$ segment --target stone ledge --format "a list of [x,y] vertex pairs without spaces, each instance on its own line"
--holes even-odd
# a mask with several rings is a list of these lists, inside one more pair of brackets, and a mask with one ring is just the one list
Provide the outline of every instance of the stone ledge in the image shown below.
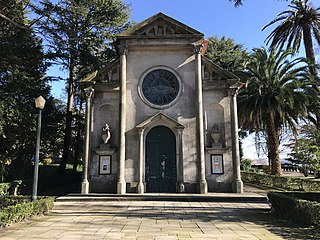
[[212,147],[207,147],[205,148],[206,152],[208,152],[210,154],[219,154],[219,153],[221,154],[226,152],[232,148],[230,147],[214,146]]
[[116,152],[116,148],[111,148],[109,144],[102,144],[101,143],[100,148],[93,149],[95,150],[93,151],[99,155],[110,155]]

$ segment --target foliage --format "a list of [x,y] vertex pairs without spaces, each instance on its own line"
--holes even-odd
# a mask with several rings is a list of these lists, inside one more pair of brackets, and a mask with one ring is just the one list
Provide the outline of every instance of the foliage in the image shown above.
[[[43,16],[38,23],[38,27],[42,30],[41,34],[47,42],[48,52],[48,56],[53,62],[62,66],[62,68],[68,71],[72,71],[77,79],[85,76],[92,71],[97,69],[105,64],[109,59],[114,57],[114,53],[110,47],[110,40],[113,40],[116,34],[120,33],[126,26],[129,11],[128,6],[124,4],[119,0],[114,1],[102,0],[64,0],[60,1],[56,4],[48,0],[44,0],[39,7],[34,9],[36,13]],[[71,66],[75,69],[70,69]]]
[[267,43],[271,43],[271,47],[276,47],[280,49],[284,49],[286,43],[286,49],[293,49],[294,52],[298,52],[302,41],[303,42],[306,56],[309,64],[310,77],[314,79],[313,87],[317,92],[316,98],[310,98],[314,101],[310,101],[309,111],[313,113],[308,116],[310,121],[312,121],[320,130],[320,108],[319,104],[320,86],[320,80],[318,74],[318,68],[316,64],[315,54],[313,40],[320,46],[320,7],[315,7],[307,0],[293,0],[291,5],[289,5],[290,9],[282,12],[272,21],[263,28],[264,29],[276,23],[280,23],[270,34],[267,38]]
[[[320,203],[318,202],[301,199],[296,196],[296,194],[285,193],[273,192],[269,192],[268,197],[272,205],[272,210],[279,215],[287,219],[298,223],[303,226],[312,226],[310,225],[320,226]],[[320,197],[320,193],[312,193],[318,198]],[[300,197],[303,196],[303,193],[299,193]]]
[[10,183],[0,183],[0,197],[2,195],[6,195],[8,191],[8,190],[10,187]]
[[[290,9],[280,13],[277,17],[263,28],[264,29],[278,22],[280,22],[279,26],[274,29],[267,38],[267,43],[271,43],[271,47],[278,47],[283,50],[285,43],[286,45],[286,49],[292,49],[296,52],[299,51],[301,41],[303,41],[305,46],[307,57],[311,64],[315,64],[314,53],[312,41],[312,36],[314,36],[315,41],[320,45],[320,7],[316,8],[310,4],[308,0],[294,0],[290,6],[289,4]],[[312,54],[313,56],[309,55],[307,54]]]
[[318,129],[313,125],[304,125],[301,130],[298,138],[294,142],[291,146],[292,150],[290,154],[291,156],[290,161],[301,164],[310,168],[314,170],[314,172],[320,172],[320,129]]
[[236,44],[233,39],[229,38],[227,39],[224,35],[220,40],[215,36],[208,38],[209,43],[205,55],[206,57],[223,68],[229,71],[236,73],[243,70],[246,62],[248,59],[248,54],[241,44]]
[[39,215],[47,212],[53,207],[54,199],[53,197],[48,197],[38,198],[38,200],[32,203],[29,198],[23,197],[19,197],[5,196],[7,197],[2,197],[1,201],[0,222],[0,227],[5,227],[9,225],[14,222],[18,222],[30,217]]
[[46,101],[45,109],[43,109],[42,120],[41,141],[41,152],[42,152],[40,160],[43,160],[44,157],[49,157],[53,159],[53,161],[57,161],[61,155],[61,150],[63,147],[64,125],[65,123],[65,104],[60,100],[49,97]]
[[31,159],[35,151],[35,145],[37,126],[36,116],[38,111],[35,108],[34,100],[41,94],[46,100],[46,105],[43,111],[42,125],[44,126],[41,133],[43,151],[51,153],[58,151],[59,143],[58,139],[61,138],[61,132],[57,126],[61,120],[59,116],[60,111],[55,100],[49,95],[50,89],[48,82],[49,79],[44,77],[47,66],[44,62],[44,56],[41,39],[37,38],[31,28],[19,27],[15,26],[18,24],[24,26],[29,23],[25,16],[25,7],[23,1],[13,1],[15,0],[3,1],[0,0],[1,12],[15,22],[15,24],[0,18],[0,109],[0,177],[4,182],[4,176],[9,181],[15,179],[20,178],[31,163]]
[[[73,121],[74,103],[79,101],[80,95],[75,95],[75,92],[79,91],[79,79],[85,76],[92,71],[98,69],[115,56],[114,52],[109,44],[116,34],[121,32],[126,26],[129,10],[127,5],[123,4],[121,0],[116,0],[112,1],[106,0],[62,0],[55,4],[49,0],[45,0],[33,10],[39,15],[43,16],[38,22],[38,26],[41,30],[41,34],[46,40],[48,49],[47,56],[51,63],[59,65],[68,72],[67,87],[68,101],[67,99],[64,141],[62,157],[60,166],[60,173],[64,172],[66,164],[70,155],[70,150]],[[80,102],[78,112],[82,111]],[[76,146],[80,146],[77,141]],[[78,135],[82,133],[78,131]],[[76,138],[80,141],[79,137]]]
[[256,184],[260,185],[264,185],[269,187],[282,189],[296,191],[320,191],[320,182],[318,179],[304,178],[284,176],[277,176],[259,173],[249,172],[242,172],[241,177],[244,182]]
[[[27,159],[31,159],[32,154],[30,150],[34,150],[33,141],[35,137],[34,131],[36,123],[34,117],[34,100],[37,95],[42,95],[47,96],[50,91],[43,78],[45,67],[42,62],[43,56],[41,48],[41,41],[35,38],[32,31],[16,27],[1,18],[0,25],[0,56],[0,105],[3,106],[1,113],[2,117],[2,133],[0,136],[0,160],[2,169],[6,169],[9,164],[9,170],[19,178],[19,172],[23,171]],[[6,11],[6,15],[18,22],[22,23],[26,20],[24,16],[22,4],[18,1],[8,0],[10,1],[1,1],[1,5]],[[2,170],[2,177],[4,172]]]
[[[243,5],[243,4],[245,0],[230,0],[228,1],[233,2],[235,7],[237,7]],[[289,0],[284,0],[287,1]]]
[[240,169],[244,171],[249,171],[251,169],[252,163],[250,159],[242,159],[240,163]]
[[21,180],[16,180],[12,182],[0,183],[0,195],[5,195],[9,194],[13,195],[17,195],[18,189],[22,182]]
[[[39,166],[38,189],[38,195],[54,196],[61,195],[65,195],[71,192],[80,192],[79,185],[81,181],[81,177],[82,173],[80,167],[76,173],[72,170],[72,164],[67,164],[66,170],[64,175],[57,177],[56,173],[59,165],[55,164],[46,165],[40,164]],[[29,171],[30,175],[26,176],[25,177],[19,190],[20,194],[26,195],[30,195],[32,191],[33,179],[32,170],[33,166],[29,166],[31,171]]]
[[297,121],[305,116],[307,112],[307,107],[309,99],[305,93],[310,85],[306,76],[306,70],[305,59],[300,58],[296,59],[290,59],[293,53],[288,50],[283,52],[272,49],[269,53],[263,48],[259,49],[254,49],[249,62],[244,72],[245,80],[246,78],[245,88],[239,92],[238,101],[239,117],[241,124],[244,129],[258,133],[265,132],[269,160],[271,163],[271,173],[275,175],[281,175],[281,171],[279,151],[280,137],[281,131],[288,129],[295,131]]
[[0,161],[0,183],[3,182],[5,177],[7,176],[8,172],[8,168],[7,163],[6,165],[4,161]]
[[43,164],[48,165],[52,163],[52,158],[50,157],[45,157],[42,161]]

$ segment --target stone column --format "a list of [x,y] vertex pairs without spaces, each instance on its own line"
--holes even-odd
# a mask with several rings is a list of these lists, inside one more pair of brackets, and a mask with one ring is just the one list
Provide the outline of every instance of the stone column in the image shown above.
[[139,175],[138,192],[139,194],[143,194],[144,192],[143,176],[143,172],[144,148],[144,141],[143,137],[144,129],[142,128],[140,128],[138,129],[139,133]]
[[234,88],[230,88],[228,91],[228,95],[230,96],[230,106],[231,122],[231,126],[232,148],[233,170],[233,183],[232,188],[233,192],[238,193],[242,193],[243,191],[243,183],[241,179],[240,168],[240,159],[239,146],[238,125],[237,104],[237,99],[238,87]]
[[120,115],[119,119],[120,119],[119,142],[119,157],[118,172],[117,189],[117,193],[120,194],[125,194],[126,190],[125,173],[125,143],[126,121],[126,53],[127,51],[126,46],[120,46],[120,66],[121,70],[120,83],[120,108],[119,106]]
[[178,147],[179,145],[178,154],[179,154],[178,158],[179,164],[178,162],[179,169],[178,174],[178,191],[179,193],[183,193],[184,191],[184,174],[183,157],[183,143],[182,139],[183,129],[178,129]]
[[89,187],[88,174],[89,168],[88,170],[89,165],[90,145],[90,139],[91,119],[91,110],[92,112],[91,105],[91,99],[94,91],[95,90],[90,87],[85,89],[84,88],[86,99],[86,105],[85,126],[85,142],[84,151],[83,168],[82,179],[81,190],[81,194],[88,194],[89,192]]
[[196,129],[197,151],[198,165],[200,169],[199,170],[199,180],[198,178],[199,184],[199,193],[202,194],[206,194],[208,190],[207,189],[207,182],[205,176],[205,165],[204,142],[204,135],[203,112],[203,103],[202,90],[201,57],[201,51],[202,45],[195,45],[195,49],[196,75],[196,79],[195,83],[196,93],[197,108],[196,125]]

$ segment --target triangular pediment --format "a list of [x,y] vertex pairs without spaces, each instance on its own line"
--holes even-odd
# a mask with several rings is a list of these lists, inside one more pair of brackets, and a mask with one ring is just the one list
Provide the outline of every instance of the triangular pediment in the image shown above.
[[108,83],[115,82],[119,82],[120,76],[120,61],[121,60],[117,59],[113,61],[106,66],[100,69],[96,75],[95,80],[97,82],[110,82]]
[[192,28],[166,15],[162,13],[159,13],[141,22],[119,35],[120,36],[152,36],[150,37],[158,36],[156,37],[167,36],[165,37],[180,35],[203,35],[203,34]]
[[184,127],[182,124],[168,116],[160,112],[153,116],[147,119],[136,126],[137,129],[144,129],[149,126],[157,123],[158,122],[164,123],[168,126],[175,129],[184,129]]
[[202,80],[232,80],[240,80],[237,76],[229,71],[222,68],[218,65],[213,62],[207,58],[206,57],[202,57],[202,65],[204,68],[204,75],[203,73],[204,79]]

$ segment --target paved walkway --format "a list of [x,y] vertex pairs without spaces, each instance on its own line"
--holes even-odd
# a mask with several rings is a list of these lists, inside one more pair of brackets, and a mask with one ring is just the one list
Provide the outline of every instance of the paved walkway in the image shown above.
[[244,239],[248,240],[259,239],[269,240],[286,239],[310,239],[300,234],[294,234],[295,228],[289,226],[287,222],[278,220],[275,216],[269,214],[269,205],[264,203],[198,202],[143,201],[71,202],[56,202],[53,210],[47,215],[26,222],[15,224],[9,228],[0,230],[0,239],[71,239],[118,239],[137,240],[152,239],[156,240],[211,239],[225,240],[230,239]]

